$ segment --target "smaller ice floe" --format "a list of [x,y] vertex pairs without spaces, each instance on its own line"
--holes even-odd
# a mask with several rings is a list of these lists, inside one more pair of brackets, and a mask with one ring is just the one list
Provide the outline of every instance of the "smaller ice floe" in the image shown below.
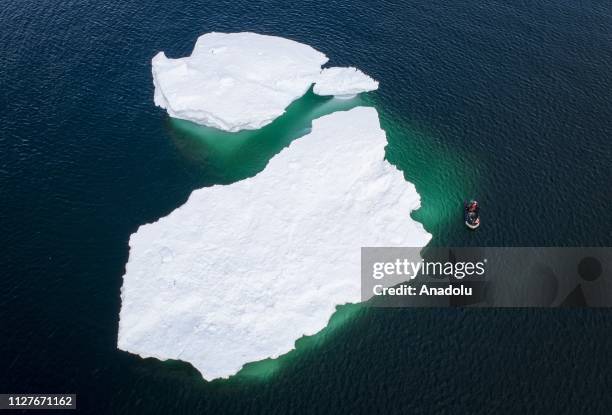
[[323,69],[314,86],[313,92],[318,95],[327,96],[332,95],[338,98],[349,99],[362,92],[366,92],[378,89],[378,82],[358,69],[353,67],[333,67]]
[[165,109],[171,117],[189,121],[226,131],[254,130],[265,126],[284,113],[286,108],[295,100],[304,95],[319,76],[322,66],[328,59],[324,54],[307,45],[284,38],[245,32],[241,33],[209,33],[199,37],[190,56],[176,59],[168,58],[164,52],[159,52],[152,60],[152,71],[155,90],[154,100],[156,105]]

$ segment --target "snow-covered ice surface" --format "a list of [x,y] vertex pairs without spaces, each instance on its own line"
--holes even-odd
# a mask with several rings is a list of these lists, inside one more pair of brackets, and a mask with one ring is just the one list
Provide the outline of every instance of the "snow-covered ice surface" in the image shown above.
[[130,254],[123,285],[118,340],[118,348],[147,357],[187,360],[207,379],[226,377],[236,373],[244,364],[288,353],[300,336],[313,334],[324,328],[338,304],[360,302],[360,247],[365,246],[425,246],[431,237],[420,224],[411,219],[410,211],[419,207],[420,197],[411,183],[406,182],[401,172],[384,160],[386,139],[374,108],[359,107],[345,112],[337,112],[314,120],[311,133],[295,141],[271,160],[265,170],[254,177],[225,186],[218,185],[194,191],[185,204],[155,223],[143,225],[130,237]]
[[204,125],[232,132],[247,129],[258,129],[282,115],[289,104],[306,93],[321,71],[321,66],[329,60],[324,54],[307,45],[278,37],[245,32],[241,33],[209,33],[199,37],[190,57],[170,59],[161,51],[152,59],[152,71],[155,90],[154,100],[156,105],[166,109],[171,117],[188,120]]
[[362,92],[366,92],[378,89],[378,82],[358,69],[353,67],[332,67],[323,69],[316,81],[312,91],[316,94],[325,96],[332,95],[342,98],[350,98]]

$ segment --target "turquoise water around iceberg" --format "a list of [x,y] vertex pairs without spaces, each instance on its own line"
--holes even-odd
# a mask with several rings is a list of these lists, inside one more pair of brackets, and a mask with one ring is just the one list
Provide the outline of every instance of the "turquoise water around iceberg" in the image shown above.
[[344,100],[317,96],[310,90],[301,98],[297,100],[288,107],[285,113],[270,124],[258,130],[246,130],[236,133],[230,133],[198,125],[189,121],[167,118],[168,132],[178,150],[184,158],[202,170],[202,174],[220,184],[227,184],[255,175],[265,167],[270,159],[297,138],[309,133],[312,126],[312,120],[337,111],[344,111],[365,104],[359,97],[349,100]]

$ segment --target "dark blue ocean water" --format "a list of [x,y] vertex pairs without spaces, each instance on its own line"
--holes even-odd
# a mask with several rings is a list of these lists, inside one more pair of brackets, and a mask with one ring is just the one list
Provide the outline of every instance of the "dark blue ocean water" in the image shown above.
[[[0,392],[76,392],[82,413],[452,413],[611,413],[612,313],[607,310],[478,310],[456,309],[364,310],[315,347],[299,348],[267,379],[238,378],[206,384],[188,364],[144,360],[115,349],[122,277],[128,254],[127,238],[141,224],[155,220],[184,202],[193,189],[223,181],[208,170],[201,157],[190,157],[164,112],[153,106],[149,59],[160,49],[173,57],[188,55],[197,36],[208,31],[251,31],[288,37],[311,45],[330,56],[332,65],[355,65],[382,82],[379,90],[367,99],[378,108],[389,137],[388,158],[402,169],[422,195],[423,207],[416,215],[434,235],[433,245],[604,246],[612,245],[612,1],[492,1],[312,2],[94,1],[3,0],[0,17]],[[461,224],[460,202],[463,197],[478,197],[483,207],[483,230],[468,234]]]

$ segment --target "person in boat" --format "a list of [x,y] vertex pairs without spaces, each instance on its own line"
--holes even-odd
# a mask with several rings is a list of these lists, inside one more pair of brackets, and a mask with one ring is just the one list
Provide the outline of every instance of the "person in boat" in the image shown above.
[[466,206],[466,212],[465,219],[467,224],[470,225],[474,226],[479,224],[479,209],[478,202],[476,201],[470,201]]

